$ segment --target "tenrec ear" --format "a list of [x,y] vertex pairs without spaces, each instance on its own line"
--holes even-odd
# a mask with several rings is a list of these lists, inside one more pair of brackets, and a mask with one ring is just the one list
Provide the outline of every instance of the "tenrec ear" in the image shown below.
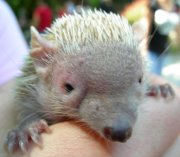
[[45,57],[46,53],[48,55],[47,53],[53,53],[56,49],[56,48],[55,44],[42,37],[36,29],[35,27],[31,26],[31,50],[30,55],[34,58],[35,58],[39,59]]
[[48,56],[52,56],[57,50],[56,45],[48,40],[41,36],[37,30],[32,26],[31,29],[31,46],[30,55],[33,59],[34,64],[37,74],[42,77],[45,78],[47,74],[49,66],[46,63],[45,65],[44,59],[48,60]]
[[139,43],[142,42],[143,39],[145,39],[147,33],[147,29],[143,21],[141,20],[140,20],[136,22],[132,25],[132,28],[134,35],[135,40]]

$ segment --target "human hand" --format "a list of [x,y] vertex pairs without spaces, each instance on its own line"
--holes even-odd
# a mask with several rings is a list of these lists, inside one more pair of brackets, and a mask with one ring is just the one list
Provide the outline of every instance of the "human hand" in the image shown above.
[[[43,149],[39,149],[38,147],[34,147],[30,153],[30,157],[37,157],[41,156],[46,157],[56,157],[60,156],[63,157],[70,156],[77,157],[81,156],[86,157],[95,157],[93,156],[100,157],[125,157],[123,156],[129,157],[133,156],[134,157],[159,157],[163,155],[176,139],[180,132],[180,121],[179,117],[180,113],[180,90],[174,87],[176,95],[173,100],[168,100],[161,98],[151,98],[147,97],[144,103],[140,106],[139,111],[139,116],[136,125],[135,125],[132,137],[125,143],[115,143],[109,142],[97,136],[99,135],[89,133],[86,129],[84,129],[76,124],[69,122],[61,123],[51,126],[52,131],[52,135],[46,134],[42,135],[43,142]],[[151,80],[154,84],[165,81],[160,78],[156,78]]]

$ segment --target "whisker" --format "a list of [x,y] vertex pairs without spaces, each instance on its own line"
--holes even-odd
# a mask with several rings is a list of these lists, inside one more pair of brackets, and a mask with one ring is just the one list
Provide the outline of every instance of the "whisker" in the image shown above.
[[170,43],[160,55],[155,61],[156,62],[157,62],[161,59],[159,58],[163,58],[161,57],[164,56],[168,51],[172,45],[172,43]]
[[147,45],[149,45],[153,38],[159,27],[157,25],[155,29],[151,35],[149,35]]
[[84,0],[81,1],[81,5],[83,8],[84,2]]

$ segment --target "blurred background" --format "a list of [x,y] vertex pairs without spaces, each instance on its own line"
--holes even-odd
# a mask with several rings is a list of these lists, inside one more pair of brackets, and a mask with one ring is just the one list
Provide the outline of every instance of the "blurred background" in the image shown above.
[[74,11],[80,12],[82,7],[84,9],[94,8],[101,9],[107,12],[112,12],[126,16],[130,23],[132,24],[137,21],[140,21],[148,31],[146,35],[146,39],[144,41],[143,51],[147,56],[149,64],[149,70],[152,72],[165,77],[172,82],[179,86],[180,86],[180,0],[5,0],[12,9],[17,19],[26,41],[28,44],[30,40],[30,36],[29,29],[32,24],[40,31],[38,32],[42,32],[48,27],[49,27],[53,20],[58,17],[60,18],[66,14],[73,14]]

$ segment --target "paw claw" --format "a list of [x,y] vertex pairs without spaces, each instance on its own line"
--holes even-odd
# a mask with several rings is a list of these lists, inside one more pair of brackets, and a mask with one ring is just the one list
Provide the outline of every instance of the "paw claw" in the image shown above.
[[42,131],[44,131],[48,133],[52,132],[51,131],[46,121],[42,119],[41,121],[40,119],[39,125]]
[[22,131],[24,132],[19,132],[19,146],[22,151],[27,154],[28,150],[29,136],[28,131],[26,130]]
[[146,93],[147,96],[158,97],[169,98],[173,98],[175,96],[175,92],[174,91],[170,85],[166,83],[167,84],[159,85],[154,86],[156,85],[154,85],[149,87]]
[[5,145],[5,148],[8,152],[13,153],[14,151],[14,145],[15,144],[11,143],[7,145]]
[[175,94],[172,88],[169,84],[163,84],[165,85],[160,85],[161,95],[166,98],[170,97],[174,97],[175,95]]
[[16,131],[14,130],[13,130],[9,132],[4,145],[5,149],[6,150],[10,153],[13,153],[18,147],[18,139],[16,135]]
[[31,136],[33,142],[39,146],[40,147],[42,147],[41,139],[39,135],[35,135]]
[[156,96],[156,97],[160,95],[160,92],[158,87],[156,86],[152,86],[148,87],[146,94],[148,96]]
[[40,147],[42,146],[41,139],[41,138],[37,130],[38,129],[34,129],[32,128],[28,131],[30,131],[32,141]]
[[23,153],[27,154],[28,152],[28,148],[27,147],[28,143],[21,141],[19,141],[19,146]]
[[36,144],[40,147],[42,146],[41,137],[40,133],[46,132],[48,133],[50,129],[49,129],[48,125],[45,120],[38,120],[24,126],[24,128],[18,128],[15,130],[10,131],[7,136],[7,138],[5,144],[5,148],[6,148],[8,152],[12,153],[20,150],[21,151],[26,154],[28,153],[28,148],[31,143],[32,142]]

